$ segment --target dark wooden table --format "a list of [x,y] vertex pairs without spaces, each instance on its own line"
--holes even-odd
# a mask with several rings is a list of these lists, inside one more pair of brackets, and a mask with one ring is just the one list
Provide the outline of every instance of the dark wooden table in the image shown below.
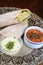
[[8,6],[13,7],[24,8],[28,8],[29,9],[33,12],[37,14],[41,17],[43,18],[43,0],[0,0],[0,5],[1,7],[4,6],[10,7]]

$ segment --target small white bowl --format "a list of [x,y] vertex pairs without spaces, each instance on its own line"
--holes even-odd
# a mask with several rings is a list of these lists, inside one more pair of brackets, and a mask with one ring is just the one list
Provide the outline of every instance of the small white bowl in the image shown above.
[[[19,39],[17,40],[16,38],[10,37],[8,37],[4,39],[1,41],[1,49],[2,53],[4,53],[8,55],[14,56],[18,54],[20,51],[22,47],[22,45],[23,45],[21,40]],[[9,41],[13,41],[14,43],[15,48],[14,46],[13,49],[10,50],[6,49],[6,45]],[[19,43],[19,49],[18,47],[17,43],[18,45]],[[16,43],[15,44],[15,42],[16,42]]]
[[[37,26],[32,26],[27,28],[27,29],[25,30],[25,34],[24,34],[24,41],[26,43],[26,45],[30,46],[31,48],[40,48],[41,46],[43,46],[43,42],[33,42],[27,38],[26,34],[28,30],[35,29],[41,31],[43,33],[43,29]],[[39,45],[40,45],[40,46]],[[34,46],[34,47],[33,47]],[[38,46],[39,46],[39,47]]]

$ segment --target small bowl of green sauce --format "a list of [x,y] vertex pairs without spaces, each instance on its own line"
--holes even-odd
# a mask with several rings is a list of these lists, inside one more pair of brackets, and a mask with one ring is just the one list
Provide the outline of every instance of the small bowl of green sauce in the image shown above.
[[22,43],[18,40],[16,38],[10,37],[8,37],[4,39],[1,41],[1,51],[6,54],[9,55],[16,55],[20,50],[22,46]]

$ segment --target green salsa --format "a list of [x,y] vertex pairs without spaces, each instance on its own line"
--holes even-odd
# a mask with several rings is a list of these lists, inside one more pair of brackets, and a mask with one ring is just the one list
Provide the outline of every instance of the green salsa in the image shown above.
[[9,41],[6,46],[7,49],[10,50],[14,47],[14,42],[13,41]]

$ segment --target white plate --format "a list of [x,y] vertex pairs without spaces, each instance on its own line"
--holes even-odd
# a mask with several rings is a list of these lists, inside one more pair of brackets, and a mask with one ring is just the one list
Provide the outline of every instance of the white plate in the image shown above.
[[[8,55],[12,55],[10,56],[18,54],[21,49],[23,45],[23,44],[20,39],[18,41],[16,38],[10,37],[8,37],[4,39],[1,41],[1,51],[6,54]],[[10,51],[6,49],[5,45],[6,45],[7,42],[9,42],[9,40],[12,41],[16,42],[14,41],[18,42],[14,44],[16,45],[13,47],[14,48],[10,50]],[[20,46],[17,45],[18,43],[19,45]],[[6,44],[3,44],[4,43]]]

